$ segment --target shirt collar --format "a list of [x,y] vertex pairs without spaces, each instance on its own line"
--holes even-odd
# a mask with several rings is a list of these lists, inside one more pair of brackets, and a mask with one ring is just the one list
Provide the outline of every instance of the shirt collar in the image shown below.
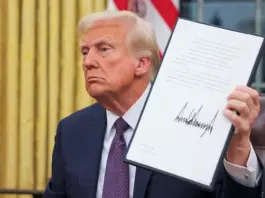
[[[151,83],[149,83],[146,89],[139,99],[136,101],[134,105],[132,105],[130,109],[122,116],[124,120],[128,123],[130,127],[131,127],[134,131],[136,126],[141,112],[145,102],[148,94],[151,87]],[[106,110],[107,121],[106,136],[107,140],[110,136],[110,133],[116,120],[120,117],[119,116],[110,111]]]

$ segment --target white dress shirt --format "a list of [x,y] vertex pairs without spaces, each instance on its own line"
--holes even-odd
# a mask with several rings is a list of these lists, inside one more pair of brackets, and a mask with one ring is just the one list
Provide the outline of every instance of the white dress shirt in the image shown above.
[[[257,158],[257,157],[252,146],[250,154],[247,164],[247,167],[244,167],[232,164],[228,162],[224,159],[224,165],[226,170],[231,176],[234,180],[243,185],[250,187],[256,186],[261,176],[261,172]],[[114,122],[120,117],[110,111],[106,111],[107,117],[107,124],[104,142],[103,147],[100,167],[98,183],[97,194],[97,198],[101,198],[103,189],[106,166],[109,151],[111,144],[116,132],[115,131]],[[151,83],[145,91],[135,104],[123,115],[123,119],[128,123],[130,127],[126,130],[124,134],[125,140],[128,146],[130,140],[132,136],[138,120],[140,113],[142,109],[148,93],[150,89]],[[136,166],[129,165],[130,183],[129,187],[131,188],[129,193],[131,198],[133,197],[134,183],[136,170]]]

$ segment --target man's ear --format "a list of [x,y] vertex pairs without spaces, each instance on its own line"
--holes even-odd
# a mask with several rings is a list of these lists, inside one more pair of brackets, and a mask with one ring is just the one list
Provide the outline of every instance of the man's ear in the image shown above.
[[142,57],[138,59],[138,63],[137,63],[135,72],[136,76],[140,76],[145,74],[145,73],[149,72],[149,71],[151,64],[151,58],[149,57]]

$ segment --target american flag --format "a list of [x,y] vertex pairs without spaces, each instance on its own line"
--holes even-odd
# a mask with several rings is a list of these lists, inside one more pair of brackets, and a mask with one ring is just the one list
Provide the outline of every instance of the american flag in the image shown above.
[[173,30],[176,20],[179,15],[179,0],[108,0],[108,5],[107,10],[130,10],[136,12],[138,15],[152,23],[156,34],[158,44],[160,49],[160,53],[163,54],[172,30]]

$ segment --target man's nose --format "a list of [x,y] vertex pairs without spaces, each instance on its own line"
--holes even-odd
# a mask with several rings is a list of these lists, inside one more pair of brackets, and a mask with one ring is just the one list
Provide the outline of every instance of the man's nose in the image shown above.
[[98,66],[97,55],[94,49],[90,49],[87,55],[85,56],[84,57],[83,64],[86,69],[88,69],[97,68]]

